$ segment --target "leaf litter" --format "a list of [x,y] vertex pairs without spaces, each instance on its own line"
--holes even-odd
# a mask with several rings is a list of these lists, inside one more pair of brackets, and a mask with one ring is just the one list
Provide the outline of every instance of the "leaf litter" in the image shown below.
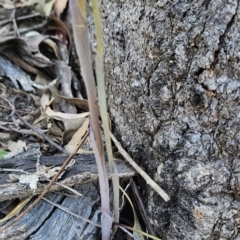
[[[17,2],[9,1],[0,1],[0,10],[1,14],[0,21],[0,111],[0,123],[1,135],[0,140],[1,158],[6,157],[1,161],[7,161],[8,157],[18,156],[28,149],[32,142],[36,142],[42,150],[41,154],[45,155],[52,154],[52,147],[45,144],[42,137],[32,130],[25,129],[22,121],[15,117],[14,112],[20,114],[22,118],[26,120],[36,129],[48,135],[47,137],[58,144],[63,143],[63,133],[67,131],[72,131],[73,139],[65,143],[66,146],[70,147],[76,145],[74,141],[75,137],[83,137],[89,127],[89,115],[87,107],[87,100],[83,100],[82,91],[83,87],[69,66],[72,41],[69,29],[61,19],[52,16],[46,19],[44,16],[49,16],[52,11],[53,5],[55,1],[48,1],[48,3],[30,0]],[[27,186],[34,191],[37,188],[38,182],[52,179],[61,167],[54,166],[48,167],[37,164],[35,173],[27,174],[10,174],[10,180],[18,182]],[[84,103],[84,107],[79,107],[75,104],[65,100],[64,97],[68,99],[80,97]],[[65,6],[60,7],[55,5],[59,15],[64,10]],[[7,218],[14,216],[22,207],[16,206],[17,210],[10,214]],[[49,98],[55,99],[49,103]],[[88,151],[83,149],[78,152]]]

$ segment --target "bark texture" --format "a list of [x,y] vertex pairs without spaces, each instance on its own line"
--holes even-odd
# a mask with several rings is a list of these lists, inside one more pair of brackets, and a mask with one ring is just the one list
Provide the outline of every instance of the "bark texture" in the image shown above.
[[158,235],[164,239],[240,239],[240,204],[238,195],[240,176],[239,150],[240,140],[240,44],[240,16],[239,1],[235,0],[171,0],[141,0],[126,1],[102,0],[102,11],[104,24],[105,62],[109,109],[118,138],[133,157],[171,197],[171,202],[165,203],[150,187],[142,185],[149,216],[149,221],[153,224]]
[[[0,234],[0,240],[24,240],[28,239],[39,240],[51,239],[52,240],[75,240],[79,239],[88,240],[93,240],[101,238],[99,234],[100,229],[95,226],[88,223],[65,212],[42,200],[39,204],[38,204],[26,215],[18,222],[4,232]],[[49,200],[66,208],[70,211],[84,218],[89,219],[95,223],[99,224],[100,220],[100,209],[98,204],[99,200],[99,195],[96,187],[92,184],[85,184],[75,189],[84,195],[77,198],[64,196],[56,193],[47,197]]]

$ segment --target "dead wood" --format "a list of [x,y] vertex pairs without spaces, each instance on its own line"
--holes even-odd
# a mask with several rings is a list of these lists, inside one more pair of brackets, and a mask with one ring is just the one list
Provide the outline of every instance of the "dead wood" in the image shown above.
[[[18,222],[2,233],[0,233],[0,240],[18,240],[31,239],[35,240],[40,239],[49,239],[53,240],[66,239],[83,239],[88,240],[99,239],[99,228],[77,218],[65,212],[42,200]],[[84,195],[78,198],[68,197],[57,193],[48,195],[48,199],[55,203],[59,203],[70,211],[99,224],[99,214],[100,212],[97,203],[99,200],[99,195],[96,187],[92,184],[86,184],[77,187],[76,190],[82,193]]]
[[[59,182],[65,185],[70,187],[83,184],[94,181],[98,179],[97,167],[95,163],[95,159],[93,154],[82,154],[75,158],[75,164],[68,170],[64,174]],[[29,186],[21,184],[17,182],[13,183],[8,182],[9,178],[9,172],[3,172],[0,176],[0,201],[1,201],[19,198],[25,198],[42,193],[47,184],[48,183],[38,183],[38,187],[34,192]],[[32,173],[36,172],[36,167],[37,157],[30,158],[15,158],[9,159],[0,163],[0,168],[17,169],[21,169],[28,172]],[[123,178],[128,178],[133,176],[137,173],[123,161],[116,161],[116,166],[118,170],[119,177]],[[41,165],[52,166],[61,166],[64,161],[67,157],[57,156],[50,157],[41,157]],[[64,188],[58,185],[54,185],[49,192],[54,192],[59,191]],[[108,173],[109,173],[109,167],[107,165]],[[112,176],[109,174],[109,179]]]

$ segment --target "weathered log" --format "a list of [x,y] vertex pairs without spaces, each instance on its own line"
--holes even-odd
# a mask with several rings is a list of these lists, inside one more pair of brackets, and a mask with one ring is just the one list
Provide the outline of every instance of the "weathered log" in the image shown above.
[[[95,159],[93,154],[82,154],[75,158],[75,162],[73,166],[63,174],[62,178],[58,182],[65,185],[70,187],[87,183],[98,180],[97,168],[95,163]],[[22,184],[18,182],[14,183],[9,183],[9,173],[1,172],[0,177],[0,201],[1,201],[19,198],[25,198],[42,193],[47,183],[38,183],[37,188],[33,191],[28,185]],[[5,169],[7,168],[12,169],[20,169],[32,173],[36,172],[36,167],[37,157],[31,158],[16,158],[4,160],[0,162],[0,168]],[[120,178],[128,178],[134,176],[136,173],[126,162],[122,161],[116,161],[117,170]],[[56,156],[51,157],[42,157],[40,161],[42,165],[49,166],[61,166],[64,161],[67,157]],[[58,185],[54,185],[49,192],[55,192],[64,189],[63,187]],[[107,165],[108,173],[110,168]],[[13,173],[17,175],[23,173]],[[111,178],[111,174],[109,172],[109,178]]]
[[[99,239],[99,228],[88,223],[65,212],[42,200],[28,213],[18,222],[4,232],[0,234],[0,240],[17,240],[34,239],[32,240],[47,239],[55,240],[64,239],[76,239],[91,240]],[[99,201],[99,195],[96,187],[92,184],[85,184],[74,189],[83,194],[82,196],[77,198],[69,197],[57,193],[51,194],[47,198],[53,202],[60,204],[70,211],[94,222],[99,224],[100,212],[97,204]]]

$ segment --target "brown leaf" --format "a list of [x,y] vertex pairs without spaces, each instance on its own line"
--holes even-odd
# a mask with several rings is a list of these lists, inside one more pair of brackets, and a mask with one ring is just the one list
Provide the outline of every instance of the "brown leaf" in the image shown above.
[[66,7],[68,0],[56,0],[54,4],[54,9],[56,13],[56,15],[60,18],[61,13],[63,12]]
[[49,67],[53,65],[53,63],[39,51],[39,44],[44,40],[48,38],[48,36],[43,36],[45,35],[37,34],[39,35],[20,37],[19,38],[13,37],[4,37],[0,36],[0,52],[6,53],[6,55],[10,54],[11,55],[16,55],[15,49],[19,50],[18,51],[18,53],[22,58],[22,59],[31,65],[33,65],[37,67]]
[[[55,61],[55,72],[56,76],[58,79],[58,84],[61,85],[61,94],[66,97],[73,97],[71,85],[72,85],[72,77],[71,68],[63,61]],[[77,111],[76,107],[72,104],[65,101],[61,101],[60,104],[62,112],[77,113]]]
[[12,152],[13,152],[26,147],[26,142],[24,142],[20,140],[19,140],[16,142],[9,140],[7,144],[8,145],[8,149]]
[[83,123],[86,117],[89,116],[89,112],[78,114],[74,114],[58,112],[54,112],[49,106],[48,108],[49,100],[49,96],[46,94],[44,94],[41,99],[41,106],[45,109],[45,113],[47,117],[62,121],[66,130],[71,129],[78,129]]
[[[75,150],[78,144],[80,139],[82,139],[82,138],[85,134],[89,126],[89,122],[90,122],[89,118],[86,118],[83,124],[73,136],[69,143],[63,147],[70,153],[73,153]],[[82,152],[82,151],[81,149],[78,153]]]
[[65,100],[70,103],[74,104],[83,110],[88,111],[89,111],[88,102],[88,100],[76,98],[70,98],[55,94],[59,97]]

